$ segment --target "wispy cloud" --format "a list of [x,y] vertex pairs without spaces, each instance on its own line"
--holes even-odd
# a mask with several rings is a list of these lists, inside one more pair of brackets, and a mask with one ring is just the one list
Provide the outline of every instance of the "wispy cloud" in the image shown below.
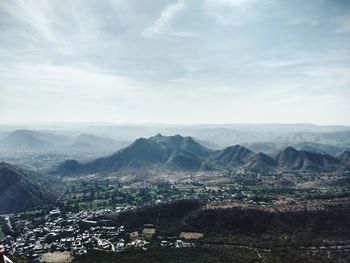
[[177,31],[171,30],[172,23],[176,20],[177,16],[186,9],[186,1],[178,0],[177,2],[166,7],[161,13],[159,17],[154,21],[152,25],[147,28],[143,31],[143,36],[151,38],[167,37],[192,37],[198,35],[194,32],[182,31]]
[[288,22],[289,25],[301,25],[316,26],[320,24],[320,22],[319,20],[315,18],[301,17],[295,17],[291,19]]
[[54,20],[56,15],[54,8],[56,7],[49,1],[45,1],[41,0],[35,1],[30,0],[26,1],[20,0],[15,0],[13,1],[5,1],[0,4],[1,8],[22,24],[25,32],[25,30],[34,32],[35,36],[36,36],[45,41],[49,42],[56,48],[66,53],[72,52],[68,48],[64,35],[59,34],[55,27],[58,21]]
[[267,60],[259,61],[258,64],[264,67],[273,68],[287,67],[299,65],[307,63],[311,62],[309,61],[311,60],[303,59],[285,60],[279,59],[281,60]]
[[221,6],[225,7],[242,8],[247,8],[251,6],[252,4],[257,3],[257,0],[205,0],[204,3],[204,5],[209,6]]
[[252,13],[255,12],[251,10],[254,6],[259,5],[259,1],[255,0],[205,0],[202,6],[203,10],[209,15],[215,17],[217,23],[221,25],[230,25],[237,26],[243,24],[247,22],[252,18]]

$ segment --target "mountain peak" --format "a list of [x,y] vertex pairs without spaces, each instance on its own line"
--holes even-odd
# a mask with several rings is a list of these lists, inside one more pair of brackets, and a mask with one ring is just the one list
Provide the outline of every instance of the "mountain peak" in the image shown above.
[[238,144],[237,145],[233,145],[225,148],[224,150],[228,152],[228,151],[235,152],[252,152],[252,151],[245,147]]
[[254,153],[248,149],[240,145],[234,145],[226,148],[217,152],[216,156],[214,158],[214,162],[220,166],[228,167],[229,166],[236,166],[241,164],[250,156]]
[[295,153],[299,151],[294,148],[290,146],[289,146],[287,147],[283,150],[283,152],[288,153]]

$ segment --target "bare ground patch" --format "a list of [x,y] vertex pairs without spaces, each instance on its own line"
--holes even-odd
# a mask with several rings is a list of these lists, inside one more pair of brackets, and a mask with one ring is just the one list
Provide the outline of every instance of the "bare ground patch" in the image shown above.
[[72,262],[73,258],[70,252],[56,252],[52,253],[46,253],[41,256],[41,260],[45,262],[52,263],[68,263]]

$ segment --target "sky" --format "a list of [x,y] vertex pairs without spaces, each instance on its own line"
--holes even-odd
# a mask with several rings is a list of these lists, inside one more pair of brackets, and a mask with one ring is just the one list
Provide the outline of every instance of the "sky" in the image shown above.
[[178,123],[187,124],[210,123],[305,123],[350,125],[350,1],[340,0],[171,0],[0,0],[0,123],[90,122],[137,123]]

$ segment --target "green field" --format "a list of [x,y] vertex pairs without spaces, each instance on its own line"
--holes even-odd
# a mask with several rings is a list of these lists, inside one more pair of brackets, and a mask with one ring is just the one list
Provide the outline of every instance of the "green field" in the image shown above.
[[91,180],[85,181],[79,180],[66,182],[65,187],[67,191],[65,195],[61,199],[63,205],[68,209],[83,210],[91,209],[93,210],[105,208],[111,208],[116,205],[121,205],[125,204],[132,205],[141,205],[150,202],[159,198],[172,198],[177,195],[179,195],[179,191],[168,184],[160,183],[149,187],[141,188],[132,188],[124,187],[118,182],[114,180],[101,179],[99,180]]

